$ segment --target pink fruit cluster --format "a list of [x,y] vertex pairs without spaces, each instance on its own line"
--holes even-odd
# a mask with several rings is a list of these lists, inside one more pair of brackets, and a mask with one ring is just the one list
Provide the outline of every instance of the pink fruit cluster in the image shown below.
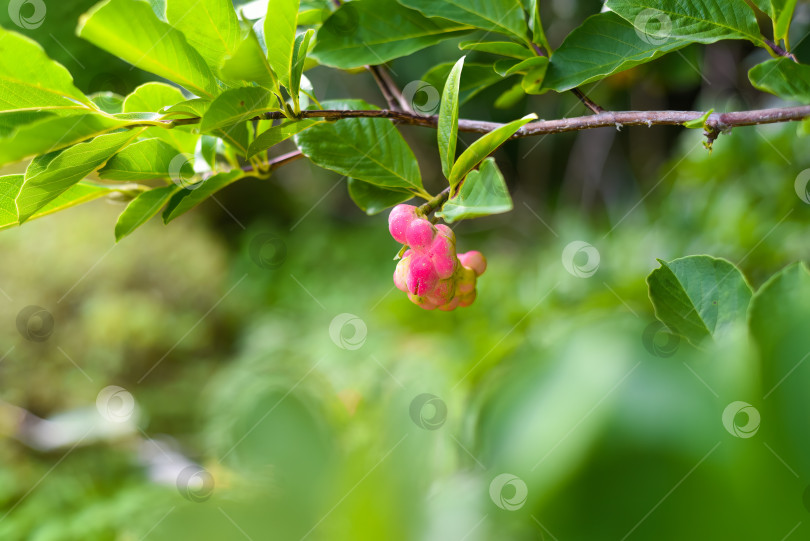
[[394,273],[394,282],[397,288],[407,293],[411,301],[427,310],[441,309],[448,312],[459,306],[468,307],[476,298],[476,279],[486,270],[486,260],[480,252],[472,251],[456,255],[455,236],[451,229],[445,225],[434,225],[418,212],[417,207],[401,204],[393,208],[389,216],[389,230],[395,240],[409,247],[398,264]]

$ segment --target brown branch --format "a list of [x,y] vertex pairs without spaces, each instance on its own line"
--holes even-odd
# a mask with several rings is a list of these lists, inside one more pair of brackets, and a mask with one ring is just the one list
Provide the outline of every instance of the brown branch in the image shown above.
[[[608,127],[669,125],[676,126],[704,117],[705,113],[700,111],[627,111],[625,112],[606,112],[585,116],[551,120],[542,120],[526,124],[514,134],[512,138],[576,131]],[[722,113],[712,113],[704,123],[707,133],[716,136],[735,127],[798,121],[810,118],[810,106],[796,106],[798,107],[778,108]],[[307,110],[300,113],[299,118],[322,118],[328,120],[336,120],[350,118],[386,118],[400,124],[421,126],[436,128],[438,121],[438,116],[426,116],[408,112],[389,110]],[[503,125],[495,122],[459,119],[459,131],[486,134]],[[166,121],[167,126],[195,124],[200,122],[200,118],[194,118]],[[286,118],[281,112],[270,112],[254,119],[280,119]],[[282,160],[279,165],[300,158],[291,154],[277,158]]]
[[273,170],[277,168],[302,158],[305,156],[299,151],[293,151],[286,154],[281,155],[269,161],[270,170]]
[[[626,111],[624,112],[604,112],[592,115],[552,120],[541,120],[527,124],[515,133],[514,138],[606,127],[670,125],[682,125],[686,122],[704,117],[705,112],[697,111]],[[736,127],[785,122],[799,121],[810,117],[810,106],[793,107],[721,113],[712,113],[706,121],[706,126],[722,132]],[[437,127],[438,117],[390,110],[309,110],[300,112],[300,118],[322,118],[328,120],[336,120],[348,118],[386,118],[402,124],[430,127]],[[484,121],[459,119],[459,131],[478,133],[489,133],[503,125],[499,123]],[[260,116],[265,119],[277,119],[284,118],[283,113],[271,112]],[[188,119],[193,123],[200,119]]]

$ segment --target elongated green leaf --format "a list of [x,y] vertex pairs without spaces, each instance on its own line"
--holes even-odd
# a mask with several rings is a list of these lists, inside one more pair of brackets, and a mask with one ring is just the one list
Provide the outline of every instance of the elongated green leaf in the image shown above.
[[523,41],[528,40],[528,30],[524,17],[524,10],[520,0],[447,0],[440,2],[433,0],[398,0],[402,5],[419,11],[429,17],[438,17],[490,31],[514,36]]
[[189,45],[183,33],[156,17],[149,4],[138,0],[104,0],[82,16],[77,33],[95,45],[125,60],[136,67],[173,81],[199,96],[211,98],[218,93],[218,85],[210,69],[201,55]]
[[166,0],[166,14],[168,23],[183,33],[189,44],[197,50],[215,74],[218,70],[224,58],[234,55],[241,40],[241,32],[238,20],[231,0]]
[[[393,124],[387,119],[353,118],[315,125],[295,136],[295,141],[300,150],[315,164],[350,178],[356,178],[382,187],[422,189],[421,175],[415,156]],[[322,106],[328,109],[375,109],[375,107],[361,100],[325,101]]]
[[145,191],[140,194],[128,204],[124,211],[120,214],[115,227],[115,237],[117,242],[131,233],[154,216],[166,205],[169,200],[178,190],[183,189],[178,186],[174,185],[152,189]]
[[290,75],[292,71],[297,22],[299,9],[299,0],[269,0],[267,15],[264,20],[264,37],[268,53],[268,61],[274,72],[285,87],[290,88]]
[[[149,82],[138,87],[126,97],[123,106],[123,111],[129,113],[150,111],[157,112],[167,107],[186,101],[182,93],[178,88],[163,83]],[[187,153],[193,153],[199,136],[191,132],[192,127],[179,127],[171,129],[166,129],[158,127],[150,127],[143,132],[142,137],[147,138],[157,137],[181,151]]]
[[277,78],[272,68],[255,32],[251,29],[232,55],[225,59],[220,71],[223,77],[233,80],[237,80],[254,82],[270,89],[275,89],[277,85]]
[[30,156],[47,153],[64,148],[93,137],[107,133],[126,126],[129,122],[114,119],[98,114],[83,114],[68,116],[49,116],[37,122],[25,124],[5,137],[0,138],[0,165],[18,161]]
[[454,66],[448,77],[443,90],[437,128],[437,138],[443,174],[448,178],[455,159],[458,130],[459,106],[459,90],[461,75],[465,57],[461,57]]
[[452,168],[448,179],[452,189],[474,168],[491,153],[493,152],[523,126],[529,122],[537,119],[537,115],[532,113],[518,120],[509,123],[483,136],[470,145],[458,158]]
[[526,59],[535,55],[532,51],[525,47],[513,42],[489,42],[467,41],[459,44],[459,48],[463,50],[472,50],[490,53],[518,59]]
[[797,0],[772,0],[772,11],[771,16],[774,22],[774,36],[776,41],[785,40],[787,43],[790,26],[797,3]]
[[650,298],[655,309],[656,317],[672,330],[697,345],[706,338],[715,337],[724,332],[734,323],[744,323],[752,291],[741,272],[728,261],[707,256],[690,256],[669,262],[659,260],[661,267],[653,271],[647,278]]
[[810,395],[807,391],[810,380],[810,363],[807,356],[810,351],[810,335],[807,331],[807,323],[810,318],[810,273],[804,263],[796,263],[785,268],[768,280],[752,298],[749,310],[749,327],[751,337],[760,358],[757,364],[760,373],[763,402],[762,419],[769,419],[770,433],[777,439],[782,459],[804,470],[809,467],[810,432],[806,430],[806,412],[810,410]]
[[552,55],[542,88],[563,92],[653,60],[667,53],[684,47],[689,44],[688,40],[661,38],[644,40],[631,24],[614,13],[606,12],[589,17],[583,24],[568,35],[562,44]]
[[346,2],[327,19],[319,31],[312,56],[322,64],[344,69],[380,64],[401,57],[409,55],[424,48],[459,35],[469,30],[469,26],[440,19],[430,19],[416,11],[405,7],[393,0],[356,0],[351,2]]
[[744,0],[691,0],[687,2],[679,0],[607,0],[606,6],[628,21],[652,42],[659,42],[666,39],[679,39],[706,44],[725,39],[747,39],[758,45],[763,44],[754,12]]
[[749,78],[752,84],[760,90],[774,94],[786,100],[794,100],[810,104],[810,65],[798,64],[787,58],[770,60],[759,64],[749,70]]
[[351,198],[359,208],[369,215],[374,215],[388,208],[413,198],[413,194],[408,191],[387,189],[355,179],[350,178],[348,181],[348,191]]
[[293,62],[290,75],[290,84],[289,89],[294,101],[296,109],[296,114],[299,110],[300,93],[302,85],[302,78],[304,69],[304,65],[307,57],[310,41],[314,34],[314,30],[310,29],[296,38],[293,58]]
[[102,165],[111,157],[139,135],[139,129],[117,133],[101,135],[89,141],[72,146],[58,153],[53,153],[37,158],[31,162],[25,174],[25,180],[16,201],[20,223],[24,222],[50,202]]
[[212,102],[202,118],[200,129],[204,132],[208,132],[242,122],[245,122],[263,113],[279,109],[274,96],[266,89],[259,87],[245,87],[226,91]]
[[170,200],[166,209],[163,214],[164,223],[168,223],[196,206],[220,190],[243,177],[246,174],[240,170],[235,170],[229,172],[221,173],[214,175],[197,185],[192,190],[184,189],[174,194]]
[[72,76],[63,66],[49,59],[40,45],[28,38],[0,27],[0,111],[28,110],[79,111],[91,109],[90,100],[74,86]]
[[[494,71],[491,64],[475,63],[469,63],[465,62],[464,69],[464,76],[459,88],[459,105],[464,104],[480,92],[493,85],[502,81],[503,77]],[[452,63],[444,63],[436,65],[422,76],[422,80],[435,88],[437,97],[443,91],[444,85],[454,64]]]
[[[29,220],[39,218],[98,198],[113,192],[114,188],[98,185],[83,181],[71,187],[31,216]],[[5,229],[19,225],[15,200],[22,186],[24,179],[24,175],[18,175],[0,176],[0,230]]]
[[506,186],[504,179],[493,158],[487,158],[482,163],[479,169],[471,172],[467,175],[460,187],[458,194],[448,200],[437,215],[449,223],[461,220],[485,216],[507,212],[513,210],[513,203]]
[[529,0],[527,10],[530,14],[530,27],[532,31],[533,42],[541,45],[549,55],[553,52],[548,42],[543,26],[540,14],[540,0]]
[[133,143],[112,157],[99,172],[99,176],[103,179],[132,181],[156,179],[169,179],[177,176],[181,173],[180,168],[188,161],[180,151],[162,140],[157,138],[150,138]]
[[538,67],[542,67],[544,74],[549,63],[549,58],[541,56],[536,56],[521,61],[506,70],[504,74],[506,76],[518,73],[526,73]]
[[288,139],[296,134],[301,132],[316,124],[320,124],[322,121],[310,119],[296,121],[289,121],[270,128],[257,136],[248,149],[247,157],[249,158],[279,143]]

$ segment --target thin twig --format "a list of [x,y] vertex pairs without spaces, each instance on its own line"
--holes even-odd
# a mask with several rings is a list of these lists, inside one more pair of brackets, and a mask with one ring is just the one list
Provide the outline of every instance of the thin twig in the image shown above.
[[396,110],[402,109],[399,104],[387,83],[383,78],[381,72],[382,71],[379,66],[367,65],[364,67],[371,73],[387,104],[389,109]]
[[605,109],[604,109],[589,98],[580,90],[577,88],[575,88],[570,91],[579,98],[579,100],[595,114],[599,114],[605,112]]
[[798,61],[794,54],[789,52],[782,48],[774,42],[764,37],[763,36],[763,40],[768,46],[776,55],[788,58],[798,63]]
[[447,187],[441,192],[418,208],[418,211],[424,215],[427,215],[439,207],[448,199],[450,192],[450,187]]

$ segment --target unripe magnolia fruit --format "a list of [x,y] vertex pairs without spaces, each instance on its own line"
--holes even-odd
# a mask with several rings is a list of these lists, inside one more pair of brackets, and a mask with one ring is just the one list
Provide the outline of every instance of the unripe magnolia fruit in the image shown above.
[[406,281],[408,291],[419,296],[424,296],[434,289],[439,280],[439,278],[429,257],[425,255],[416,254],[411,257],[410,271]]
[[423,309],[449,311],[472,304],[476,297],[476,280],[486,269],[486,260],[480,252],[474,251],[456,255],[456,236],[447,225],[434,226],[416,207],[402,204],[393,208],[389,216],[389,229],[395,240],[408,246],[396,268],[393,277],[396,287],[408,294],[409,299]]
[[394,207],[389,215],[389,230],[394,239],[401,244],[407,244],[406,233],[408,227],[412,221],[416,219],[416,206],[401,204]]
[[422,250],[428,248],[431,244],[435,235],[436,231],[433,225],[427,220],[423,218],[417,218],[411,222],[406,231],[406,237],[407,243],[413,250]]
[[476,276],[480,276],[485,272],[487,264],[486,260],[483,255],[477,251],[469,251],[469,252],[458,254],[458,258],[462,265],[471,269],[475,272]]

